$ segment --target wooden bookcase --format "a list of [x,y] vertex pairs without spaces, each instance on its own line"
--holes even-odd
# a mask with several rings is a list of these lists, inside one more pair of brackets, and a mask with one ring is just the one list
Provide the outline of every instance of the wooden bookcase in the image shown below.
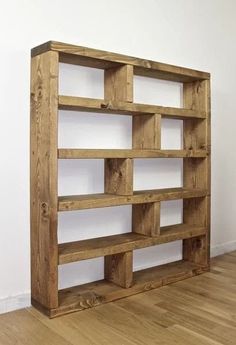
[[[209,269],[210,236],[210,74],[185,68],[88,48],[51,41],[32,49],[31,72],[31,254],[32,304],[51,317],[77,311],[168,284],[203,272]],[[101,113],[122,114],[132,117],[132,149],[58,149],[58,113],[60,109]],[[68,243],[58,244],[57,233],[57,224],[58,212],[122,205],[132,204],[132,231],[122,234]],[[105,189],[103,194],[95,194],[71,196],[58,196],[58,159],[80,159],[93,158],[105,159]],[[183,158],[183,188],[174,188],[138,191],[133,191],[133,158],[161,158]],[[59,62],[80,65],[104,70],[104,99],[97,99],[58,95],[58,84]],[[138,104],[133,102],[133,75],[138,75],[183,83],[183,108],[175,108],[156,105]],[[65,289],[58,291],[58,265],[97,257],[105,257],[104,266],[104,280]],[[140,271],[133,272],[133,250],[183,239],[183,260]],[[183,119],[183,150],[161,150],[161,117]],[[164,227],[160,227],[160,201],[183,199],[183,224]]]

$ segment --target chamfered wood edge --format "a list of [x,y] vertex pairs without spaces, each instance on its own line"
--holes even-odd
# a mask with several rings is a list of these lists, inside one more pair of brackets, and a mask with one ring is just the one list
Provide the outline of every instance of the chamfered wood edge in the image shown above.
[[[167,285],[201,274],[210,270],[210,265],[206,266],[199,265],[183,260],[178,261],[134,272],[134,284],[129,288],[125,289],[120,287],[113,283],[103,280],[97,281],[79,286],[59,290],[59,307],[54,309],[48,309],[41,305],[36,301],[32,299],[32,305],[39,310],[51,318],[53,318],[67,314],[98,306],[106,303],[120,299]],[[155,271],[163,270],[168,272],[169,268],[173,271],[173,267],[177,266],[175,271],[171,274],[164,274],[155,278]],[[150,276],[147,281],[143,281],[142,276],[143,274],[145,277]],[[99,292],[106,287],[107,293],[103,294]],[[72,302],[67,304],[65,303],[66,299],[72,300]],[[183,268],[178,269],[179,266]]]
[[[76,56],[79,56],[89,58],[93,58],[99,60],[112,62],[115,64],[122,64],[120,65],[128,64],[133,65],[135,68],[134,74],[153,77],[169,80],[186,82],[190,81],[199,80],[210,79],[210,73],[206,72],[183,67],[154,61],[125,55],[116,53],[99,50],[91,48],[68,44],[51,40],[35,47],[31,51],[31,57],[41,54],[47,51],[51,50],[60,52],[64,54],[69,54],[76,59]],[[160,72],[160,74],[156,74],[155,72]]]

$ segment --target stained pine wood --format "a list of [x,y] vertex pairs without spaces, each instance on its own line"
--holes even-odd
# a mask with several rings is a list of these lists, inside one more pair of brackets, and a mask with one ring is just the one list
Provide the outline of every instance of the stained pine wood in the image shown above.
[[[26,344],[39,345],[44,344],[57,345],[75,345],[79,344],[88,345],[110,345],[118,345],[122,344],[129,345],[143,344],[156,345],[158,340],[159,344],[204,345],[234,344],[236,336],[235,305],[236,283],[235,265],[236,261],[236,251],[211,260],[211,271],[164,287],[126,298],[95,308],[50,320],[33,308],[23,309],[0,315],[0,343],[5,345]],[[235,261],[231,262],[227,259],[231,258]],[[130,290],[124,289],[126,293]]]
[[79,241],[65,243],[59,244],[59,264],[65,264],[71,262],[115,254],[133,250],[155,245],[199,236],[206,234],[206,229],[202,226],[183,224],[179,224],[177,225],[161,227],[159,231],[159,236],[151,237],[148,234],[144,235],[133,232],[122,234],[102,237]]
[[172,188],[168,188],[164,189],[151,190],[139,191],[135,191],[133,195],[128,196],[102,193],[83,195],[60,196],[58,199],[58,211],[69,211],[74,210],[94,208],[114,206],[123,205],[134,204],[151,203],[160,201],[181,199],[202,197],[207,195],[207,191],[203,189]]
[[119,67],[106,69],[104,75],[104,96],[105,100],[110,101],[116,101],[133,102],[133,66],[129,65],[125,65]]
[[135,233],[141,234],[153,237],[160,235],[160,202],[155,202],[153,203],[145,203],[132,205],[132,231]]
[[185,261],[178,261],[176,262],[139,271],[133,273],[133,285],[127,289],[122,288],[115,284],[106,280],[102,280],[91,283],[62,290],[59,291],[59,307],[56,309],[51,309],[48,313],[51,318],[68,313],[89,308],[142,292],[150,290],[188,278],[192,277],[205,271],[204,267]]
[[203,149],[207,148],[209,152],[208,156],[204,158],[190,159],[184,159],[184,186],[191,188],[206,188],[207,194],[204,199],[184,200],[184,206],[183,217],[185,222],[189,224],[198,224],[204,226],[208,229],[206,235],[198,238],[186,240],[183,243],[183,255],[185,259],[198,263],[209,265],[210,255],[210,85],[208,80],[198,82],[184,84],[184,105],[193,109],[197,109],[205,111],[207,115],[206,119],[197,121],[192,119],[192,120],[184,122],[184,149]]
[[126,289],[131,287],[133,283],[133,252],[131,251],[127,251],[118,254],[105,256],[104,269],[104,276],[106,280],[113,283]]
[[[129,158],[123,159],[111,158],[105,160],[104,176],[105,180],[105,193],[120,195],[126,195],[128,196],[133,194],[133,159]],[[107,69],[104,73],[104,97],[108,102],[113,101],[133,102],[133,66],[129,65],[124,65],[124,66]],[[133,251],[127,251],[105,256],[104,265],[104,275],[106,279],[124,288],[128,288],[132,285],[133,279]]]
[[105,69],[109,67],[112,62],[115,66],[130,65],[134,66],[134,73],[138,75],[151,76],[160,79],[162,79],[183,82],[208,79],[211,77],[209,73],[186,68],[138,58],[110,52],[73,45],[54,41],[50,41],[32,49],[31,55],[34,56],[46,51],[50,50],[59,52],[61,57],[61,61],[66,63],[86,65],[90,67]]
[[31,73],[31,163],[30,161],[31,175],[30,183],[31,207],[31,297],[47,308],[56,308],[58,305],[58,294],[57,263],[58,257],[57,234],[57,123],[58,57],[58,53],[50,51],[32,58]]
[[157,114],[152,115],[139,115],[132,118],[132,126],[133,124],[132,133],[132,145],[133,149],[138,149],[161,150],[161,115]]
[[105,160],[105,193],[111,194],[122,195],[133,195],[133,160],[129,158],[125,159],[110,158]]
[[117,158],[185,158],[189,157],[196,158],[205,158],[208,154],[208,150],[170,150],[148,149],[88,149],[64,149],[60,148],[62,149],[58,149],[58,159],[94,159]]
[[195,110],[182,108],[166,107],[157,105],[153,105],[134,103],[127,102],[121,101],[108,101],[100,99],[96,99],[81,97],[59,95],[59,109],[62,110],[81,111],[101,113],[129,115],[138,116],[141,114],[145,115],[156,114],[160,114],[164,117],[177,119],[200,118],[206,118],[206,115],[204,111]]
[[[35,307],[51,317],[84,309],[171,283],[209,270],[210,219],[210,77],[208,73],[107,52],[55,42],[51,41],[32,50],[31,97],[31,235],[32,303]],[[132,149],[123,150],[69,149],[58,149],[57,144],[58,129],[57,127],[58,117],[57,113],[59,109],[132,116]],[[132,233],[58,244],[57,237],[57,211],[65,211],[124,205],[132,204]],[[87,195],[57,196],[57,159],[97,158],[104,159],[104,193]],[[133,158],[184,158],[184,169],[183,188],[171,188],[155,190],[133,191]],[[59,62],[104,69],[104,99],[96,99],[58,95],[58,66]],[[138,75],[175,81],[183,82],[184,107],[178,108],[133,103],[133,75]],[[58,291],[58,264],[104,256],[104,280]],[[183,240],[183,260],[178,262],[133,273],[133,250],[176,240]],[[184,119],[184,148],[179,150],[161,150],[161,117]],[[166,200],[184,199],[183,224],[160,228],[160,202]],[[149,333],[144,338],[149,340]]]

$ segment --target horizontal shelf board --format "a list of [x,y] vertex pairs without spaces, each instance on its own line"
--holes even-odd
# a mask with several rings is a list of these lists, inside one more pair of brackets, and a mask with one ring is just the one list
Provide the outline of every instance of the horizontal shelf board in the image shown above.
[[125,289],[105,280],[101,280],[75,287],[64,289],[59,291],[59,307],[48,311],[44,310],[51,318],[64,314],[73,312],[89,308],[96,306],[122,298],[170,284],[202,273],[209,269],[207,267],[201,266],[190,262],[181,260],[171,263],[134,272],[134,282],[132,287]]
[[106,101],[102,99],[97,99],[81,97],[69,96],[60,95],[58,105],[60,110],[64,110],[81,111],[103,113],[116,114],[133,115],[133,116],[142,114],[145,115],[156,114],[160,114],[165,117],[175,118],[179,119],[194,118],[206,118],[206,113],[202,111],[180,108],[168,107],[153,105],[134,103],[125,102],[119,101]]
[[157,150],[151,149],[153,150],[144,149],[140,150],[136,149],[71,149],[58,149],[58,159],[84,159],[91,158],[89,159],[122,158],[184,158],[188,157],[193,158],[203,158],[207,156],[207,150]]
[[139,75],[180,82],[188,82],[198,80],[210,79],[210,73],[187,68],[153,61],[105,51],[58,42],[54,41],[50,41],[32,49],[31,52],[32,57],[50,50],[59,52],[60,61],[65,63],[74,64],[96,68],[104,69],[128,64],[134,66],[134,74]]
[[202,189],[175,188],[167,188],[163,189],[147,190],[139,191],[135,191],[133,195],[128,196],[109,194],[103,193],[82,195],[60,196],[58,199],[58,211],[66,211],[84,209],[96,208],[113,206],[133,204],[146,203],[160,201],[181,199],[199,197],[203,197],[207,195],[207,191]]
[[150,237],[134,233],[134,232],[91,239],[73,242],[65,243],[59,245],[59,264],[64,264],[81,260],[120,253],[128,251],[147,247],[159,244],[195,237],[206,234],[206,228],[202,227],[184,224],[179,224],[177,225],[162,227],[160,236],[154,237]]

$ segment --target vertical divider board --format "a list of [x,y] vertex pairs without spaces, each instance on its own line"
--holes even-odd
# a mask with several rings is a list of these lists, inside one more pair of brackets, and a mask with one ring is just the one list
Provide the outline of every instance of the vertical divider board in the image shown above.
[[[161,114],[154,114],[152,115],[138,115],[133,117],[132,121],[132,145],[133,149],[161,149]],[[160,235],[160,202],[153,202],[155,203],[137,204],[132,206],[132,230],[133,232],[153,237]]]
[[[31,50],[31,124],[30,139],[31,143],[30,164],[31,288],[32,304],[49,316],[53,317],[88,308],[161,286],[202,273],[209,268],[210,248],[210,73],[186,68],[58,42],[50,41]],[[62,158],[58,149],[58,108],[70,111],[94,111],[98,113],[119,114],[132,116],[132,150],[102,150],[76,149],[71,156],[71,149],[65,149],[64,158],[104,158],[104,193],[84,195],[58,196],[58,159]],[[91,208],[125,205],[132,205],[132,232],[58,244],[57,232],[58,212]],[[183,188],[170,188],[142,191],[133,191],[133,161],[134,157],[153,158],[171,157],[175,158],[184,157],[183,174]],[[59,62],[104,69],[104,100],[58,95]],[[183,108],[164,107],[160,105],[140,104],[133,102],[133,81],[134,75],[149,77],[183,83],[183,92],[184,104]],[[104,256],[104,279],[86,284],[58,290],[58,265],[92,258]],[[170,242],[183,239],[183,260],[133,272],[133,250]],[[184,150],[161,150],[161,117],[182,119],[184,123]],[[160,202],[166,200],[174,200],[183,198],[183,223],[166,227],[160,231]]]
[[[105,193],[121,195],[133,195],[133,159],[129,158],[124,159],[116,158],[112,158],[110,159],[105,159],[105,167],[104,171],[105,183]],[[133,102],[133,67],[129,65],[124,65],[124,66],[106,69],[104,72],[104,97],[106,101],[118,101]],[[104,261],[104,275],[105,279],[125,288],[129,288],[133,282],[133,251],[127,251],[129,252],[105,256]]]
[[31,144],[30,169],[31,173],[30,178],[31,200],[30,204],[31,216],[31,287],[32,305],[36,304],[49,309],[58,308],[58,253],[57,230],[57,143],[58,130],[57,128],[58,106],[58,79],[59,59],[58,52],[49,51],[32,58],[31,67]]
[[207,80],[188,83],[185,83],[183,88],[184,104],[186,108],[202,110],[206,112],[206,119],[191,119],[184,121],[184,148],[189,149],[208,149],[208,155],[206,158],[188,159],[184,159],[184,164],[183,179],[184,187],[203,188],[207,190],[207,196],[203,198],[196,198],[184,200],[183,207],[183,220],[186,224],[206,226],[207,230],[206,235],[194,238],[183,240],[183,258],[197,264],[201,264],[205,266],[209,266],[210,260],[210,191],[211,187],[210,170],[210,98],[210,81]]

